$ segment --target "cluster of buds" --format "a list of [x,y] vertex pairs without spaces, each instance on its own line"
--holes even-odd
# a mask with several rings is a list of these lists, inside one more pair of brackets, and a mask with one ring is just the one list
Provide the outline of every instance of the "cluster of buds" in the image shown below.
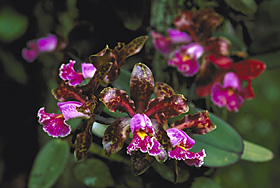
[[218,27],[223,21],[222,17],[212,9],[202,9],[197,11],[181,11],[173,22],[176,28],[177,29],[168,29],[169,36],[164,36],[154,31],[152,33],[153,41],[156,49],[163,54],[167,56],[169,65],[174,67],[186,77],[190,77],[195,76],[195,80],[197,87],[196,92],[199,97],[205,97],[211,94],[211,98],[214,104],[220,107],[226,107],[228,111],[232,111],[237,112],[246,99],[252,99],[254,96],[251,81],[262,73],[265,69],[265,65],[262,61],[247,59],[237,62],[234,61],[229,50],[230,41],[223,37],[212,36],[212,31]]

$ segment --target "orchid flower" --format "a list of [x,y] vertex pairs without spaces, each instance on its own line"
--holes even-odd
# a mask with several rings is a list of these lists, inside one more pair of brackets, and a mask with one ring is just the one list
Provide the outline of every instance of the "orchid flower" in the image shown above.
[[37,57],[40,53],[51,52],[55,50],[57,46],[58,42],[58,40],[56,36],[52,34],[48,34],[46,37],[35,39],[27,42],[27,48],[23,48],[22,52],[22,56],[27,62],[32,63]]
[[81,63],[82,73],[78,71],[77,73],[74,69],[74,65],[76,62],[72,60],[70,60],[68,64],[62,64],[59,70],[59,75],[63,80],[68,81],[70,86],[75,86],[81,84],[82,81],[88,78],[92,78],[94,75],[96,71],[96,68],[90,63]]
[[[192,39],[188,34],[179,30],[170,28],[168,29],[169,37],[165,37],[160,34],[155,32],[156,31],[152,31],[153,42],[157,50],[166,55],[168,55],[169,59],[168,61],[168,65],[176,67],[184,76],[189,77],[193,76],[198,72],[199,68],[199,64],[198,60],[202,55],[204,51],[203,46],[196,42],[192,43],[189,43],[193,40]],[[172,46],[174,45],[175,47]]]
[[195,144],[195,140],[194,140],[188,136],[185,132],[179,129],[173,128],[171,128],[166,130],[168,136],[169,136],[171,144],[174,149],[168,152],[170,158],[173,158],[177,160],[183,160],[186,164],[190,165],[188,166],[194,165],[197,167],[201,167],[203,164],[204,157],[206,157],[206,154],[204,149],[197,153],[194,153],[189,151],[193,146]]
[[80,112],[78,112],[76,108],[82,106],[83,104],[79,102],[74,101],[70,101],[66,102],[58,102],[58,106],[62,114],[46,113],[44,107],[40,108],[38,112],[39,122],[41,124],[44,126],[43,129],[49,136],[56,137],[65,137],[70,134],[71,130],[70,126],[66,123],[67,120],[77,118],[89,118],[89,116]]

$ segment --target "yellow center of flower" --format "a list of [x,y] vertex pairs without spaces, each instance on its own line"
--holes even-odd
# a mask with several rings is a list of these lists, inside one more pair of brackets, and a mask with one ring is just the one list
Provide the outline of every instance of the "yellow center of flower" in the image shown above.
[[184,55],[182,59],[183,61],[184,62],[190,59],[191,58],[187,55]]
[[228,91],[228,96],[232,96],[234,93],[234,91],[230,89]]
[[188,150],[186,148],[180,145],[178,146],[176,146],[184,150]]
[[146,135],[147,135],[146,132],[142,131],[140,131],[137,133],[139,137],[140,137],[143,141]]
[[59,114],[56,118],[64,118],[63,114]]

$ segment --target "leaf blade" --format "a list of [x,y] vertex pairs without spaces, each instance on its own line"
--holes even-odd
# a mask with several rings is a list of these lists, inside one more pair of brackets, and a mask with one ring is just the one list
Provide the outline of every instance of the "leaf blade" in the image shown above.
[[36,158],[32,168],[31,174],[29,178],[28,187],[31,188],[41,187],[42,188],[47,188],[52,186],[63,171],[64,168],[67,162],[69,155],[69,149],[68,144],[66,140],[54,139],[56,140],[52,140],[45,145],[39,152]]
[[244,140],[244,152],[241,157],[242,160],[245,160],[255,162],[265,162],[271,160],[274,156],[274,154],[268,149],[261,146],[248,141]]

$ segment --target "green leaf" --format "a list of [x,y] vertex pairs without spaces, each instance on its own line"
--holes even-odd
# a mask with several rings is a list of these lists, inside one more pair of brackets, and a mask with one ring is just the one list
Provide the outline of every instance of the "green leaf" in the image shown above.
[[108,167],[105,163],[100,160],[96,159],[89,159],[85,161],[76,165],[74,169],[74,173],[77,179],[85,184],[86,186],[91,187],[97,187],[101,188],[110,186],[114,186],[114,182],[111,176],[110,171]]
[[221,186],[220,186],[211,179],[206,177],[198,177],[197,179],[196,177],[191,187],[192,188],[221,188]]
[[273,159],[273,153],[268,149],[256,144],[252,143],[248,141],[244,140],[244,152],[242,156],[241,155],[241,159],[254,162],[265,162],[270,160]]
[[[155,162],[154,164],[153,162],[153,167],[156,172],[163,178],[169,181],[174,183],[175,178],[174,175],[174,169],[173,169],[164,163],[159,163]],[[178,167],[178,179],[176,183],[180,183],[185,182],[187,181],[190,175],[189,171],[187,169],[189,168],[184,168]],[[173,162],[175,161],[171,161],[169,162]],[[168,164],[168,161],[167,162]]]
[[255,0],[225,0],[225,1],[231,8],[244,14],[249,16],[254,14],[257,10],[257,3],[256,5]]
[[[196,142],[191,151],[197,152],[204,148],[206,153],[206,157],[204,160],[204,165],[211,167],[217,167],[224,166],[232,164],[236,162],[240,159],[243,152],[243,143],[242,139],[238,133],[227,123],[221,119],[211,113],[210,114],[210,118],[211,122],[217,126],[217,128],[211,132],[204,135],[192,135]],[[197,110],[190,107],[190,112],[197,112]]]
[[145,11],[146,1],[137,1],[123,0],[121,1],[112,1],[112,7],[114,11],[118,17],[123,23],[126,28],[130,30],[135,31],[141,27]]
[[6,7],[1,10],[0,11],[0,40],[4,41],[5,42],[10,42],[18,38],[24,34],[27,28],[28,22],[27,18],[25,16],[18,13],[14,10],[10,8]]
[[4,69],[8,76],[12,78],[16,81],[21,84],[26,84],[28,80],[28,76],[24,68],[24,67],[21,62],[19,62],[11,53],[4,51],[3,52],[0,48],[0,59],[3,65]]
[[28,187],[31,188],[47,188],[52,186],[56,181],[63,171],[67,162],[69,154],[69,148],[66,140],[54,139],[47,143],[39,152],[34,162],[30,177],[29,178]]

